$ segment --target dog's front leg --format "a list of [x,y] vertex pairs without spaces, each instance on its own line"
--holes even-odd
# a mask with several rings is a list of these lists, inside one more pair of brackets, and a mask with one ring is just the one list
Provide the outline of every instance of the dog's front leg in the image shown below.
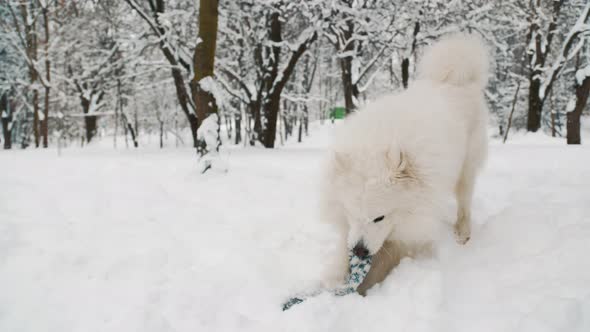
[[371,266],[369,272],[361,284],[357,289],[358,293],[362,295],[366,295],[366,291],[376,284],[382,282],[392,270],[394,268],[398,265],[400,261],[406,254],[400,245],[390,241],[386,241],[378,252],[373,256]]
[[324,271],[322,275],[321,282],[322,287],[330,289],[342,285],[348,274],[349,267],[348,248],[345,236],[339,236],[335,244],[335,251],[327,255],[329,256],[325,259],[326,263],[324,266]]
[[342,212],[342,208],[330,199],[333,195],[324,193],[321,197],[320,202],[320,215],[322,222],[328,224],[334,233],[332,249],[327,252],[322,253],[324,262],[325,262],[323,271],[321,275],[321,285],[325,288],[335,288],[343,283],[348,273],[349,265],[347,239],[348,231],[348,227],[345,216]]

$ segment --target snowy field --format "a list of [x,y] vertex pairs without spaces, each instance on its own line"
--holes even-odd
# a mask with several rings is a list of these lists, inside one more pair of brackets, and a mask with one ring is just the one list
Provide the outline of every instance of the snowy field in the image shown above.
[[111,148],[65,149],[59,158],[56,151],[0,151],[0,332],[82,331],[158,332],[171,331],[459,331],[496,332],[590,331],[590,150],[587,146],[569,147],[523,138],[510,145],[492,144],[487,168],[478,183],[473,212],[476,225],[470,242],[464,247],[445,241],[435,257],[404,261],[382,284],[372,289],[365,298],[353,294],[345,297],[319,296],[282,313],[281,304],[291,293],[315,286],[322,268],[321,253],[330,249],[330,230],[317,222],[316,185],[326,133],[322,132],[303,145],[293,145],[274,151],[259,149],[230,149],[228,174],[197,175],[191,149],[165,149],[115,150]]

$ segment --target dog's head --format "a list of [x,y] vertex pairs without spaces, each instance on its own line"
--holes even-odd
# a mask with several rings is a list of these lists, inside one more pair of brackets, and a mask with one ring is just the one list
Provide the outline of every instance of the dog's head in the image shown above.
[[355,152],[333,152],[331,165],[333,177],[332,182],[334,199],[343,210],[348,226],[348,247],[358,256],[374,255],[380,248],[400,220],[395,220],[405,213],[408,207],[413,206],[419,198],[423,182],[414,161],[410,155],[398,149],[385,149],[380,152],[359,151]]

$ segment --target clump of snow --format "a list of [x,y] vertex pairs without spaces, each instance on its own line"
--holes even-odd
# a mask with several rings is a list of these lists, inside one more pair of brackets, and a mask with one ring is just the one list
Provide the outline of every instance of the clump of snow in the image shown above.
[[197,132],[197,138],[205,141],[207,145],[207,149],[210,151],[213,151],[217,149],[219,142],[219,119],[217,114],[210,114],[201,124]]
[[227,94],[225,91],[213,77],[207,76],[200,80],[199,84],[202,89],[212,94],[218,106],[221,107],[224,100],[227,100],[226,96]]
[[584,80],[589,77],[590,77],[590,65],[588,65],[584,68],[582,68],[576,71],[575,78],[576,76],[576,82],[578,85],[582,85]]
[[445,331],[462,332],[485,331],[590,331],[590,265],[586,256],[590,249],[590,207],[587,203],[590,184],[590,149],[585,146],[570,147],[546,145],[492,145],[487,166],[477,184],[473,211],[474,227],[471,239],[465,246],[445,241],[433,258],[405,259],[385,281],[369,291],[365,298],[355,294],[339,297],[323,293],[283,313],[280,305],[294,292],[315,287],[325,263],[323,259],[334,251],[332,230],[318,221],[317,211],[319,170],[326,150],[308,142],[305,147],[286,147],[272,151],[261,149],[231,149],[231,172],[204,177],[195,175],[193,149],[65,149],[58,158],[54,150],[2,151],[0,159],[0,331],[259,331]]
[[574,98],[570,98],[566,106],[566,112],[571,112],[575,111],[576,101],[576,99]]
[[225,164],[222,167],[222,163],[218,165],[217,160],[219,156],[220,141],[219,132],[219,118],[217,114],[210,114],[201,124],[197,132],[197,138],[198,142],[204,142],[204,146],[198,146],[199,162],[199,168],[201,173],[205,172],[209,169],[213,167],[213,163],[215,163],[218,170],[227,171]]

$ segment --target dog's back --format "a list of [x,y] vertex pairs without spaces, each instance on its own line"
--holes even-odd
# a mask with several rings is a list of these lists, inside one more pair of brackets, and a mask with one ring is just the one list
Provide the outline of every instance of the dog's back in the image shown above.
[[[425,168],[423,175],[427,176],[429,172],[450,184],[455,183],[464,159],[469,157],[478,168],[485,158],[487,148],[487,112],[483,92],[487,80],[488,70],[488,61],[486,47],[478,37],[460,34],[449,37],[440,41],[426,51],[418,68],[418,79],[410,84],[409,89],[397,94],[382,97],[372,102],[351,117],[336,130],[333,150],[345,153],[353,153],[396,148],[409,151],[416,162]],[[438,163],[435,168],[431,167],[432,162]]]

